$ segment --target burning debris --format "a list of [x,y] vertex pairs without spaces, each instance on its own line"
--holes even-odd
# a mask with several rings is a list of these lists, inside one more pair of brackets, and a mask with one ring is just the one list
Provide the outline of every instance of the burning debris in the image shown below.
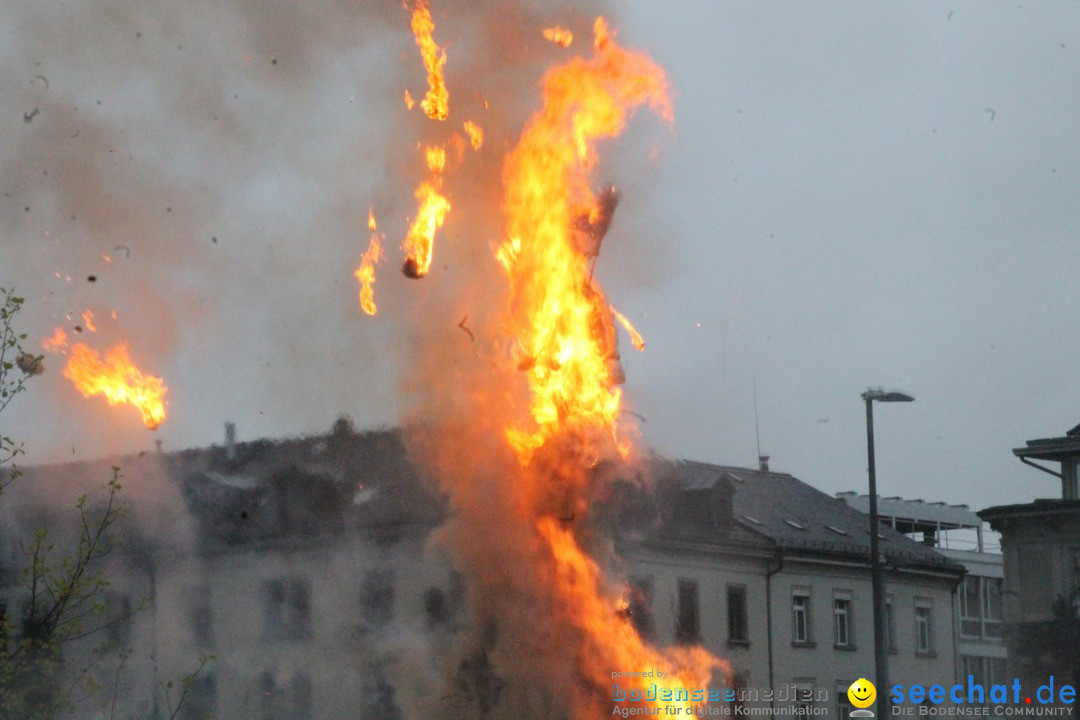
[[371,234],[368,247],[361,259],[361,264],[354,273],[361,284],[359,297],[362,310],[369,315],[376,315],[377,309],[374,299],[375,264],[382,261],[383,255],[375,219],[373,212],[369,208],[369,219],[368,223]]
[[[68,334],[63,328],[57,327],[52,335],[41,343],[47,352],[68,355],[68,360],[63,373],[85,397],[103,395],[110,405],[129,404],[139,410],[147,428],[156,429],[165,418],[165,404],[164,399],[167,389],[161,378],[144,374],[132,363],[126,343],[120,343],[109,350],[103,361],[97,351],[82,343],[69,344]],[[38,361],[37,372],[29,374],[37,374],[43,371],[43,365]],[[92,319],[92,313],[88,310],[83,315]],[[81,332],[81,326],[75,325],[75,331]]]
[[[425,0],[419,0],[411,18],[411,28],[428,74],[429,91],[419,105],[431,119],[444,120],[448,117],[448,108],[449,94],[444,81],[443,70],[446,60],[446,55],[435,42],[432,35],[435,25]],[[407,106],[411,98],[406,96]]]
[[102,360],[97,351],[82,343],[71,346],[68,362],[63,373],[85,397],[103,395],[110,406],[126,403],[138,408],[147,429],[156,429],[165,418],[165,406],[164,399],[167,389],[161,378],[144,374],[133,364],[126,344],[122,343],[111,348]]
[[542,34],[545,39],[563,48],[567,48],[572,44],[574,37],[573,33],[569,30],[559,26],[555,26],[544,29]]
[[432,146],[426,149],[426,161],[431,174],[430,178],[422,182],[415,192],[415,197],[419,203],[418,214],[410,227],[403,246],[407,256],[402,269],[406,277],[417,279],[424,277],[430,270],[433,254],[435,234],[442,225],[450,208],[449,200],[442,193],[442,174],[446,160],[445,148],[441,146]]

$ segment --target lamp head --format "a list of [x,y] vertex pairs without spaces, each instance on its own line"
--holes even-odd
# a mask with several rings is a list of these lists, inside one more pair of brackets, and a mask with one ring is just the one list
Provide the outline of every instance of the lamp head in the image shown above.
[[864,400],[883,402],[914,402],[914,397],[903,393],[893,391],[887,392],[879,388],[877,389],[869,389],[861,395]]

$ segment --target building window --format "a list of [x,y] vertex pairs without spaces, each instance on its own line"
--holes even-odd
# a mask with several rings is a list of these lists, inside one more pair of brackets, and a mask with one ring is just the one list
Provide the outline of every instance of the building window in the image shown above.
[[854,681],[849,683],[845,682],[838,682],[836,686],[836,716],[837,720],[845,720],[851,717],[851,713],[855,708],[850,704],[847,693],[850,686]]
[[809,590],[794,590],[792,599],[793,619],[793,644],[808,644],[812,641],[810,620],[811,606],[811,600]]
[[1001,658],[961,655],[961,679],[966,685],[970,676],[971,682],[985,687],[998,684],[1006,684],[1007,680],[1006,675],[1007,670],[1005,658]]
[[916,601],[915,615],[916,637],[916,652],[920,654],[929,654],[933,652],[932,635],[932,621],[931,608],[928,601]]
[[699,598],[697,582],[692,580],[679,580],[678,585],[678,594],[677,621],[675,634],[677,642],[686,644],[699,642],[700,635]]
[[849,648],[853,647],[851,617],[852,601],[849,593],[834,597],[834,643],[837,648]]
[[728,640],[732,643],[749,643],[746,589],[742,586],[727,586],[727,595]]
[[628,608],[629,619],[641,638],[648,640],[653,640],[655,633],[654,621],[652,608],[653,598],[653,586],[651,578],[630,578]]
[[884,623],[884,637],[885,647],[887,651],[894,652],[897,650],[895,630],[893,596],[887,596],[884,606],[885,610]]
[[960,593],[960,635],[965,638],[998,639],[1002,638],[1002,579],[969,575],[964,578]]
[[392,570],[375,570],[365,572],[362,579],[361,606],[364,621],[369,628],[379,628],[384,627],[393,621],[394,613],[394,575]]
[[381,666],[369,666],[363,674],[365,679],[361,687],[361,697],[359,709],[359,720],[401,720],[402,715],[396,703],[394,688],[387,680]]
[[261,681],[262,701],[261,706],[261,720],[312,720],[312,685],[310,677],[305,673],[296,673],[287,679],[275,679],[274,675],[268,671],[262,674]]
[[805,678],[795,678],[793,683],[795,691],[792,700],[795,703],[791,714],[797,718],[806,718],[811,717],[814,713],[814,708],[813,704],[815,699],[814,684],[813,679]]
[[263,637],[267,640],[301,640],[310,639],[312,635],[311,620],[311,597],[310,580],[303,578],[285,578],[264,581],[262,587],[264,615],[264,626]]
[[192,679],[185,695],[179,717],[183,720],[211,720],[214,716],[214,706],[216,699],[216,678],[213,672],[204,669]]

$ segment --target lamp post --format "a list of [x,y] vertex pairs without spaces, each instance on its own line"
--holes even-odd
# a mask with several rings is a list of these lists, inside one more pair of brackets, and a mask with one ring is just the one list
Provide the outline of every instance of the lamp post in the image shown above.
[[870,543],[875,662],[875,682],[877,689],[878,718],[885,720],[889,717],[889,698],[888,675],[885,641],[885,600],[884,583],[879,546],[879,527],[876,480],[872,402],[876,401],[881,402],[912,402],[915,398],[902,393],[871,389],[861,394],[866,406],[869,489]]

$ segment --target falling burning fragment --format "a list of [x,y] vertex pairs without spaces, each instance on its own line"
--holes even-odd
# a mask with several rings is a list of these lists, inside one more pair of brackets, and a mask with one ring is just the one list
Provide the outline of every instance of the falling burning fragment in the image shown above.
[[[420,104],[425,113],[432,119],[445,120],[448,116],[449,94],[444,81],[443,70],[446,60],[446,55],[435,42],[432,35],[435,27],[431,14],[424,0],[419,0],[412,14],[411,25],[416,44],[420,50],[424,65],[428,73],[427,77],[429,89]],[[407,96],[406,105],[412,99]]]
[[63,373],[85,397],[103,395],[109,405],[129,404],[138,409],[147,428],[156,429],[165,418],[165,406],[164,399],[167,389],[161,378],[144,374],[133,364],[126,345],[122,343],[109,349],[103,361],[97,351],[82,343],[75,343],[70,349],[68,361]]
[[371,232],[368,248],[362,256],[360,265],[354,273],[361,285],[359,296],[361,308],[366,314],[374,316],[378,310],[374,300],[375,265],[382,260],[383,254],[373,212],[369,210],[369,228]]
[[433,146],[426,149],[426,158],[428,167],[431,173],[430,177],[422,182],[415,192],[415,196],[419,204],[417,215],[410,227],[403,245],[406,255],[402,270],[406,277],[418,279],[427,275],[430,270],[433,255],[435,235],[444,222],[445,218],[451,207],[448,199],[442,192],[442,173],[446,162],[445,148],[441,146]]

